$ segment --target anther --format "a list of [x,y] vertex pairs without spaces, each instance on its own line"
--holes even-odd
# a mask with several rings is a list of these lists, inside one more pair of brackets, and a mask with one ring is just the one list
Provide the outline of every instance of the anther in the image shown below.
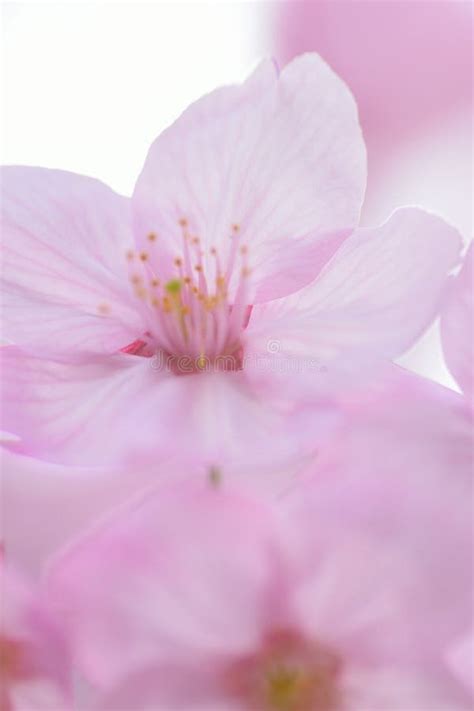
[[178,294],[180,293],[182,284],[181,285],[181,280],[177,279],[173,279],[168,282],[167,283],[165,287],[167,292],[170,294]]
[[211,466],[208,471],[208,478],[210,485],[214,488],[218,488],[222,482],[222,473],[220,469],[216,466]]

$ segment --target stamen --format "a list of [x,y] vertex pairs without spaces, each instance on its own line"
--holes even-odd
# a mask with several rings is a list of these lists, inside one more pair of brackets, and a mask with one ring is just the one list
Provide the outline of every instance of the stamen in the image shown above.
[[[136,253],[131,249],[125,254],[129,265],[129,278],[147,325],[149,347],[163,350],[172,356],[189,356],[193,358],[196,370],[205,370],[208,363],[214,363],[220,355],[234,357],[236,364],[241,362],[240,334],[244,326],[249,304],[248,278],[250,274],[247,245],[242,244],[241,226],[237,223],[230,224],[231,246],[225,262],[221,263],[218,249],[214,245],[208,248],[207,254],[212,260],[204,262],[204,253],[199,236],[191,233],[188,219],[183,216],[178,221],[182,236],[182,252],[174,258],[166,273],[160,272],[160,254],[156,245],[158,237],[154,231],[145,235],[151,249]],[[234,298],[229,301],[229,289],[231,278]],[[105,313],[105,309],[100,308],[99,313]]]

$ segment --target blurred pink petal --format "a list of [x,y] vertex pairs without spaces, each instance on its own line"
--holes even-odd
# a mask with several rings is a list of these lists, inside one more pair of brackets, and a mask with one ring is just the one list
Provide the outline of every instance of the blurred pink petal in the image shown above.
[[[0,537],[7,556],[32,576],[37,577],[42,573],[49,557],[71,539],[103,516],[132,497],[139,491],[159,481],[163,474],[164,458],[159,468],[127,469],[68,467],[5,451],[0,452],[2,502]],[[172,464],[166,463],[166,475],[173,477]]]
[[466,686],[468,690],[474,694],[474,673],[473,669],[474,651],[474,632],[468,635],[464,635],[462,639],[453,646],[448,655],[448,661],[451,665],[453,671]]
[[425,130],[429,121],[463,106],[469,107],[472,102],[472,5],[467,2],[434,2],[394,0],[390,2],[378,3],[365,0],[307,0],[289,1],[275,7],[277,57],[284,63],[304,51],[317,51],[349,85],[357,100],[364,132],[369,144],[369,156],[377,162],[379,151],[395,150],[398,143],[419,129]]
[[471,400],[474,396],[474,251],[472,243],[466,254],[462,268],[458,275],[454,278],[441,315],[441,333],[443,349],[448,368],[461,388]]
[[67,711],[70,707],[69,656],[64,637],[39,591],[30,586],[2,559],[0,566],[1,585],[0,632],[0,706],[3,711]]

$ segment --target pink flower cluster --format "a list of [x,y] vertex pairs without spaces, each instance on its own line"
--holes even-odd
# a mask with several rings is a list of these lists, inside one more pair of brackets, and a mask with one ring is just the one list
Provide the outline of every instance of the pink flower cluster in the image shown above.
[[[452,711],[472,708],[472,590],[473,250],[464,251],[460,235],[440,218],[415,207],[398,208],[379,228],[357,227],[366,181],[365,149],[354,101],[346,86],[317,55],[307,53],[279,72],[271,61],[263,62],[243,85],[219,89],[197,101],[152,144],[131,199],[120,196],[97,180],[57,170],[8,166],[2,172],[2,397],[1,711]],[[446,389],[400,368],[392,361],[407,350],[437,317],[447,364],[462,393]]]

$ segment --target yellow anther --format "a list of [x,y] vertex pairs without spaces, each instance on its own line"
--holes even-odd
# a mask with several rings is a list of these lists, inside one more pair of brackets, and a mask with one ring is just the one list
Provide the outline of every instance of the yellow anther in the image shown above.
[[208,297],[205,301],[205,305],[208,310],[211,310],[216,307],[218,303],[218,299],[214,296],[212,297]]
[[219,487],[222,481],[222,473],[220,469],[216,466],[210,466],[208,473],[208,477],[210,485],[215,488]]
[[157,238],[157,237],[156,233],[152,232],[150,232],[147,237],[148,241],[153,242],[155,242]]
[[144,262],[148,260],[148,253],[144,251],[142,252],[141,252],[139,256],[140,260]]
[[173,279],[167,282],[165,287],[167,292],[172,295],[179,295],[179,294],[181,290],[182,286],[181,280],[177,279]]
[[189,285],[192,283],[192,278],[188,276],[185,276],[183,280],[184,284]]
[[151,300],[151,305],[154,307],[159,307],[160,303],[159,299],[157,297],[153,297]]
[[146,299],[147,297],[147,291],[146,289],[142,287],[138,287],[135,291],[136,296],[141,299]]

